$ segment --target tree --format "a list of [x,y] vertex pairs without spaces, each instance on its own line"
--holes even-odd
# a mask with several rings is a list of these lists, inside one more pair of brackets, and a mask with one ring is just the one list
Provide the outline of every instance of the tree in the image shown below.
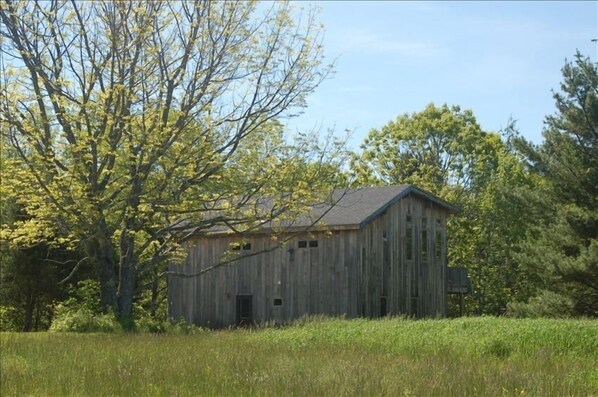
[[[84,248],[86,260],[97,270],[103,308],[115,311],[124,325],[131,321],[134,297],[143,279],[181,247],[179,243],[189,233],[222,224],[241,232],[264,222],[264,218],[283,216],[289,207],[315,200],[322,182],[308,180],[319,173],[294,175],[283,165],[302,157],[307,161],[314,157],[312,136],[293,142],[281,138],[273,123],[276,119],[296,115],[305,104],[305,99],[329,73],[331,66],[324,65],[320,32],[312,13],[298,15],[287,3],[276,3],[267,8],[251,2],[216,2],[196,0],[192,2],[143,1],[67,2],[19,2],[3,0],[0,9],[2,52],[6,65],[0,100],[2,131],[19,155],[4,171],[6,193],[16,198],[32,218],[4,229],[4,236],[13,243],[34,244],[38,241]],[[273,200],[268,214],[253,211],[262,196]],[[336,161],[334,153],[317,153],[319,166]]]
[[445,105],[440,107],[430,104],[421,112],[402,115],[379,130],[372,130],[361,147],[362,153],[353,157],[352,164],[359,185],[376,184],[415,184],[461,207],[461,213],[449,221],[448,263],[468,269],[474,285],[474,296],[467,301],[468,312],[496,314],[504,312],[508,301],[514,296],[525,296],[526,280],[512,252],[514,246],[525,237],[528,214],[525,202],[517,196],[516,188],[533,185],[534,180],[498,133],[483,132],[471,111]]
[[474,183],[470,178],[475,176],[473,170],[476,166],[478,158],[485,155],[486,134],[481,129],[470,110],[463,111],[457,106],[449,107],[445,104],[439,108],[430,103],[423,111],[411,114],[403,114],[378,130],[371,130],[361,147],[362,155],[353,159],[353,168],[359,184],[378,183],[412,183],[437,194],[442,194],[444,188],[450,185],[466,187]]
[[[531,232],[521,259],[536,278],[538,286],[537,296],[530,302],[527,308],[533,314],[570,314],[598,316],[598,65],[578,52],[573,62],[567,62],[562,70],[563,78],[559,91],[554,93],[556,113],[547,117],[543,133],[544,141],[539,147],[520,141],[519,148],[526,154],[529,166],[545,179],[547,186],[541,191],[542,197],[536,196],[535,201],[544,215],[538,218],[536,228]],[[525,312],[525,306],[516,305],[517,309]]]

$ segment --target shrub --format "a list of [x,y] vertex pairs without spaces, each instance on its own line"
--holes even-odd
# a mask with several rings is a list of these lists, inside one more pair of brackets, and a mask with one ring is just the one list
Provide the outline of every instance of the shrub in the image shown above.
[[563,318],[570,317],[573,313],[573,302],[569,298],[553,292],[547,291],[542,291],[539,295],[530,299],[527,303],[523,302],[512,302],[508,304],[507,315],[511,317],[520,317],[537,318],[541,317],[558,318]]
[[56,312],[57,314],[50,328],[50,331],[61,332],[116,332],[122,329],[114,314],[97,314],[86,308],[74,308],[63,305],[58,305]]
[[94,280],[84,280],[69,288],[69,298],[63,302],[57,305],[54,319],[50,327],[50,331],[63,332],[115,332],[123,329],[113,313],[105,314],[101,311],[100,303],[97,298],[99,295],[99,283]]

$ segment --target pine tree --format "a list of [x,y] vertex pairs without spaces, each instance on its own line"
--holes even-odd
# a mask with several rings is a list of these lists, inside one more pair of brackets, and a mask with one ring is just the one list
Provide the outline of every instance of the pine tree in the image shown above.
[[537,297],[526,308],[516,304],[514,308],[540,315],[563,313],[579,315],[598,316],[598,69],[596,63],[577,52],[574,62],[567,62],[563,69],[563,80],[559,91],[554,94],[556,113],[546,118],[544,134],[545,142],[539,147],[530,151],[534,167],[545,177],[550,200],[544,200],[545,216],[527,243],[524,259],[531,272],[539,280],[540,290]]

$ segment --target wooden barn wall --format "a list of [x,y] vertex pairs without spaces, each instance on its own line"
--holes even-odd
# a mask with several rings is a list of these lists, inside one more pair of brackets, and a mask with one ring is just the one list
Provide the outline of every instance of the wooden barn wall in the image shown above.
[[[360,231],[358,241],[360,248],[360,256],[358,265],[359,283],[360,316],[377,317],[384,314],[382,300],[386,298],[386,314],[402,314],[419,317],[441,317],[446,315],[446,232],[447,210],[428,201],[410,195],[387,209],[385,213],[377,217]],[[411,258],[406,254],[410,246],[412,251]],[[407,238],[410,234],[412,244],[407,244]],[[407,222],[407,215],[411,214],[411,222]]]
[[[189,255],[185,264],[170,268],[182,273],[192,274],[218,263],[225,255],[236,254],[242,257],[230,264],[215,269],[199,277],[187,278],[173,276],[169,277],[169,316],[174,319],[182,318],[199,325],[216,328],[236,324],[236,295],[252,295],[253,320],[258,323],[269,321],[284,322],[309,314],[345,315],[351,317],[359,316],[357,292],[358,280],[356,261],[357,230],[326,232],[321,232],[294,236],[284,247],[271,250],[277,243],[264,235],[245,237],[243,242],[251,244],[251,250],[230,251],[231,245],[240,241],[233,236],[199,237],[189,242]],[[308,241],[308,247],[299,249],[298,241]],[[309,244],[313,240],[318,241],[318,248],[310,248]],[[282,299],[282,305],[274,306],[274,299]]]
[[[265,235],[246,237],[243,241],[251,244],[251,250],[232,251],[239,255],[254,254],[213,270],[201,276],[191,278],[169,277],[169,311],[172,319],[181,318],[202,326],[221,327],[236,324],[236,295],[252,295],[253,321],[258,323],[272,320],[281,323],[308,314],[318,314],[375,317],[383,315],[382,298],[386,299],[386,313],[394,315],[402,314],[419,317],[441,317],[446,315],[446,232],[447,210],[427,200],[411,195],[400,200],[360,230],[347,230],[296,235],[282,248],[272,249],[277,243]],[[233,236],[203,237],[189,241],[189,255],[185,264],[170,268],[190,275],[218,263],[239,239]],[[298,248],[298,241],[318,240],[318,248]],[[274,299],[282,299],[282,305],[274,306]],[[411,259],[406,252],[410,246],[412,250]],[[406,242],[410,234],[411,244]],[[410,213],[411,222],[406,221]]]

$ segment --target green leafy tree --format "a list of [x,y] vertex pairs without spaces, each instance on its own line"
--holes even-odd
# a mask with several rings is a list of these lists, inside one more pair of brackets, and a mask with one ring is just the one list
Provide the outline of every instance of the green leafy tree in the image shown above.
[[527,306],[519,304],[512,306],[513,311],[520,314],[549,315],[566,313],[593,316],[598,316],[598,68],[596,63],[577,52],[574,62],[567,62],[562,70],[563,78],[559,91],[554,93],[556,113],[545,118],[544,141],[539,147],[520,141],[518,146],[527,156],[528,165],[546,180],[546,185],[539,194],[532,195],[543,216],[538,217],[537,226],[531,233],[522,257],[538,285],[538,294]]
[[[55,304],[66,297],[66,287],[61,281],[68,277],[71,266],[79,260],[77,252],[70,252],[59,246],[50,246],[44,242],[39,241],[34,244],[18,244],[19,238],[12,242],[3,239],[0,243],[0,330],[36,331],[48,328],[55,314]],[[0,177],[0,225],[10,227],[16,223],[26,223],[30,218],[16,199],[6,194],[7,181],[12,178],[4,178],[4,174],[9,168],[5,166],[12,163],[17,157],[15,152],[4,140],[5,136],[0,136],[1,141],[0,169],[4,173]],[[78,276],[88,277],[90,272],[81,271]]]
[[[221,224],[241,232],[297,209],[295,204],[316,201],[322,182],[310,180],[319,173],[294,174],[297,168],[288,166],[299,159],[317,158],[316,169],[336,162],[335,152],[312,151],[318,146],[307,136],[296,141],[281,138],[274,120],[295,115],[305,106],[305,99],[329,73],[331,67],[323,63],[320,29],[311,13],[299,15],[286,2],[259,7],[254,2],[164,1],[41,2],[4,0],[0,4],[1,33],[6,67],[0,101],[1,130],[19,155],[2,169],[4,193],[23,206],[30,219],[3,228],[3,237],[12,244],[60,244],[85,251],[85,261],[96,269],[103,309],[115,311],[124,326],[132,320],[134,299],[160,264],[181,252],[180,242],[192,231],[196,232]],[[273,199],[269,212],[254,211],[264,196]]]
[[461,213],[449,221],[449,261],[450,265],[468,268],[474,285],[474,295],[467,299],[468,312],[497,314],[504,312],[508,301],[515,295],[525,294],[527,281],[512,253],[514,246],[525,237],[527,213],[525,202],[516,194],[516,186],[532,186],[535,182],[520,160],[498,134],[483,131],[470,110],[462,110],[457,106],[437,106],[430,104],[421,112],[402,115],[379,130],[372,130],[361,147],[362,153],[353,157],[352,166],[358,185],[411,183],[425,189],[461,207]]

